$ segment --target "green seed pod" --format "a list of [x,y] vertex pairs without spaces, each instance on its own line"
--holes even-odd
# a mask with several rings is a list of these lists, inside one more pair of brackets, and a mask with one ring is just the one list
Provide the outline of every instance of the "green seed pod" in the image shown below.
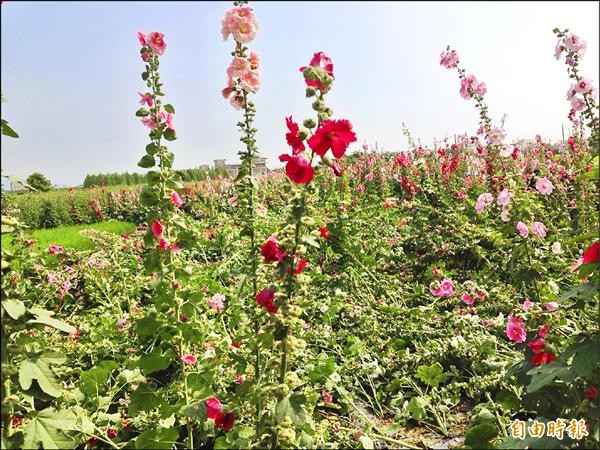
[[[311,118],[304,120],[303,125],[305,127],[309,129],[316,127],[316,122]],[[310,89],[312,89],[311,87]],[[313,90],[314,92],[314,89]]]

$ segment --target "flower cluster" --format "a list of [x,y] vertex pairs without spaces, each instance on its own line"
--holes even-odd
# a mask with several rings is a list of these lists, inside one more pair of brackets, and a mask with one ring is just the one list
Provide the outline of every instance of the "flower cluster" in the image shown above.
[[229,9],[226,13],[225,17],[221,23],[222,27],[221,32],[225,42],[231,34],[235,40],[241,43],[249,43],[255,38],[258,31],[258,25],[254,16],[252,7],[246,6],[240,6]]
[[[546,226],[541,222],[533,222],[532,227],[533,233],[538,237],[543,239],[546,235],[548,230]],[[519,221],[516,226],[518,232],[521,237],[526,238],[529,236],[529,229],[527,225],[521,221]]]
[[222,405],[220,401],[214,397],[212,397],[206,400],[207,412],[207,419],[213,419],[216,427],[224,429],[226,432],[230,431],[233,427],[235,420],[235,414],[232,412],[224,413]]
[[440,283],[435,282],[430,285],[430,291],[432,295],[439,297],[450,297],[454,295],[454,291],[453,284],[451,280],[445,277]]

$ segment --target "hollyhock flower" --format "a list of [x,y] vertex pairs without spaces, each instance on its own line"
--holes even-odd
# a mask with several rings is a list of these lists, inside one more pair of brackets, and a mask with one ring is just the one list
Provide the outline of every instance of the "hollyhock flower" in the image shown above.
[[160,238],[158,247],[159,247],[160,250],[165,251],[169,249],[170,243],[169,239],[162,237],[164,238]]
[[537,178],[539,179],[536,181],[536,189],[543,195],[549,195],[551,194],[553,190],[553,186],[552,182],[545,177],[541,178]]
[[255,38],[258,31],[258,25],[255,19],[252,8],[247,6],[238,7],[232,8],[226,12],[226,15],[222,22],[222,30],[221,30],[224,40],[226,40],[231,33],[235,40],[241,43],[249,43]]
[[586,392],[586,397],[591,401],[592,401],[596,398],[597,394],[597,390],[595,386],[593,386],[587,391]]
[[309,147],[319,156],[323,157],[330,148],[335,158],[342,158],[349,144],[356,141],[356,135],[352,130],[352,126],[348,120],[325,120],[317,130],[313,136],[308,141]]
[[225,295],[217,293],[213,295],[211,299],[208,300],[208,306],[214,310],[218,312],[221,312],[224,308]]
[[577,53],[581,56],[584,54],[587,46],[586,42],[580,39],[577,35],[571,33],[565,37],[564,42],[565,46],[572,51]]
[[539,327],[538,330],[538,335],[543,338],[544,338],[548,335],[549,331],[549,327],[547,324],[543,324],[545,325]]
[[244,101],[243,97],[239,96],[235,95],[237,96],[231,96],[230,100],[230,104],[237,110],[241,110],[244,106]]
[[441,60],[440,61],[440,65],[448,69],[452,69],[456,67],[457,63],[459,62],[459,58],[457,52],[454,50],[447,50],[440,55]]
[[278,311],[278,307],[273,303],[275,294],[273,290],[269,289],[265,289],[257,294],[255,298],[257,304],[265,308],[270,314],[274,314]]
[[502,146],[499,152],[499,155],[502,157],[508,157],[512,156],[514,152],[512,148],[508,146]]
[[511,321],[509,316],[509,321],[506,328],[506,333],[508,338],[513,341],[517,343],[521,343],[525,342],[526,338],[526,332],[522,324],[522,323],[515,321]]
[[470,305],[474,303],[474,300],[472,296],[466,293],[464,293],[461,295],[461,299],[465,304]]
[[[320,69],[333,78],[335,78],[333,72],[333,65],[332,60],[328,57],[322,52],[318,52],[313,55],[313,57],[309,63],[310,67],[315,67]],[[305,81],[308,86],[320,89],[322,90],[325,87],[317,80],[310,80],[305,77]],[[299,70],[304,73],[304,72],[308,67],[303,65]]]
[[147,45],[146,35],[143,32],[139,31],[138,30],[137,35],[140,45],[145,46]]
[[526,312],[527,311],[532,308],[535,304],[536,303],[529,301],[531,300],[525,300],[523,304],[523,308]]
[[232,77],[228,76],[227,85],[226,87],[222,89],[221,93],[223,97],[223,98],[228,99],[231,94],[234,90],[235,86],[235,82]]
[[174,253],[179,253],[177,252],[181,251],[181,247],[178,244],[174,243],[171,246],[171,252]]
[[227,69],[227,75],[231,78],[241,77],[244,73],[250,70],[250,62],[246,59],[241,57],[235,56]]
[[325,404],[328,404],[332,402],[332,397],[330,393],[325,389],[323,389],[322,392],[322,396]]
[[600,241],[596,241],[585,250],[582,256],[582,264],[594,263],[595,261],[596,263],[600,262]]
[[173,191],[171,195],[171,202],[177,207],[181,207],[183,203],[183,201],[178,192],[177,191]]
[[155,121],[153,117],[147,116],[148,117],[143,117],[141,118],[141,122],[147,127],[151,129],[156,129],[157,127],[156,121]]
[[584,78],[580,79],[577,83],[573,85],[573,89],[578,92],[581,93],[586,93],[586,94],[592,91],[593,90],[593,86],[591,85],[590,81]]
[[114,439],[117,435],[117,430],[111,427],[109,427],[106,432],[106,436],[110,439]]
[[238,204],[238,200],[237,196],[233,196],[228,199],[228,205],[232,207],[236,207]]
[[55,244],[51,244],[49,247],[49,252],[52,256],[53,255],[59,254],[64,252],[64,248]]
[[474,75],[468,75],[461,79],[461,83],[460,94],[465,100],[469,100],[471,97],[471,92],[480,96],[484,96],[487,91],[486,84],[479,82]]
[[491,145],[501,145],[505,137],[504,131],[498,128],[495,128],[486,133],[485,138],[487,143]]
[[282,262],[285,255],[285,253],[280,246],[275,235],[271,235],[267,240],[262,246],[260,252],[263,257],[264,255],[264,262],[267,264],[277,261],[278,262]]
[[564,50],[564,48],[562,44],[562,40],[559,40],[556,45],[555,47],[555,51],[554,56],[556,60],[560,60],[561,55]]
[[214,420],[222,411],[222,404],[217,398],[213,397],[206,400],[207,410],[207,418],[212,419]]
[[260,67],[260,63],[261,61],[259,56],[256,52],[252,50],[250,53],[248,60],[250,64],[252,70],[256,70]]
[[434,282],[430,287],[430,291],[434,296],[443,297],[449,297],[454,295],[453,284],[451,280],[447,278],[441,281],[436,289],[433,288]]
[[140,54],[141,58],[144,62],[148,62],[148,61],[150,57],[149,53],[146,51],[145,51]]
[[157,32],[152,32],[148,34],[147,39],[147,44],[153,51],[155,53],[161,57],[166,49],[166,44],[164,41],[164,34]]
[[181,357],[181,361],[189,365],[195,364],[197,361],[197,356],[193,354],[186,354]]
[[172,123],[173,115],[172,113],[168,113],[164,111],[162,111],[158,113],[158,118],[160,121],[165,123],[167,128],[169,129],[174,130],[174,127]]
[[320,237],[322,237],[326,239],[330,239],[330,236],[327,227],[323,226],[321,226],[320,228],[319,226]]
[[509,190],[504,188],[500,192],[497,197],[497,204],[503,207],[506,207],[510,201],[512,195],[513,194],[508,191]]
[[293,121],[291,116],[286,118],[286,124],[289,131],[286,135],[286,140],[288,144],[292,147],[293,155],[295,155],[305,150],[305,146],[302,138],[298,135],[299,129],[298,124]]
[[546,235],[548,229],[547,228],[543,223],[539,222],[533,222],[532,227],[532,229],[534,233],[537,237],[544,238]]
[[329,166],[333,171],[335,175],[335,176],[340,177],[344,174],[343,173],[342,169],[338,163],[331,161]]
[[530,361],[532,365],[540,365],[543,363],[547,363],[547,364],[551,362],[555,359],[555,354],[552,352],[544,352],[536,354],[535,354]]
[[516,227],[521,237],[526,238],[527,238],[529,234],[529,230],[528,228],[523,222],[519,221]]
[[544,339],[540,337],[528,343],[527,346],[536,354],[542,353],[545,347],[545,341]]
[[308,263],[308,262],[306,259],[302,258],[297,261],[297,265],[295,270],[294,273],[295,274],[297,275],[302,273],[303,269],[305,268]]
[[570,99],[570,103],[573,109],[577,111],[582,111],[586,106],[585,100],[579,97],[575,96],[574,96]]
[[546,304],[546,308],[548,311],[552,311],[558,308],[559,306],[557,302],[550,302]]
[[148,107],[152,107],[153,105],[153,98],[150,94],[138,92],[141,98],[140,99],[140,105],[148,104],[147,105]]
[[565,59],[565,64],[569,65],[570,66],[574,66],[575,64],[576,63],[574,58],[570,56],[567,56]]
[[152,232],[155,238],[157,238],[161,237],[164,230],[164,226],[162,224],[159,219],[155,219],[152,223],[151,226]]
[[235,416],[233,412],[231,412],[224,414],[222,413],[218,415],[217,416],[215,420],[215,426],[218,427],[222,428],[227,432],[231,430],[234,424],[235,420]]
[[309,161],[303,157],[299,155],[290,156],[286,154],[283,154],[278,157],[281,162],[287,162],[285,169],[287,175],[295,184],[306,184],[311,182],[314,176],[314,171]]
[[492,194],[488,193],[483,193],[478,197],[476,205],[476,209],[477,213],[480,213],[488,206],[493,202],[493,198]]
[[562,253],[561,243],[559,242],[554,242],[551,247],[551,250],[553,254],[558,254]]

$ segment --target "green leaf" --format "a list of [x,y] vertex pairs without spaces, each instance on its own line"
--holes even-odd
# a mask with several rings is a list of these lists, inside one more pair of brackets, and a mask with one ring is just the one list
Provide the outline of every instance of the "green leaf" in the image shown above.
[[493,447],[489,442],[498,435],[498,431],[496,425],[492,423],[482,423],[468,429],[465,436],[465,444],[475,449],[488,449]]
[[146,317],[140,319],[136,321],[136,330],[138,335],[142,337],[151,336],[156,335],[158,328],[159,330],[159,325],[156,319],[156,315],[157,314],[153,313]]
[[75,327],[57,319],[50,316],[55,313],[48,311],[44,310],[40,308],[33,308],[28,311],[36,315],[36,318],[28,321],[28,323],[34,323],[43,324],[54,328],[60,331],[68,333],[73,333],[77,330]]
[[145,71],[141,75],[143,80],[146,81],[149,77],[149,73]]
[[169,113],[175,113],[175,111],[174,107],[170,104],[165,104],[164,107],[165,111]]
[[187,417],[191,417],[197,419],[202,418],[206,415],[207,409],[205,400],[197,401],[198,402],[191,403],[180,408],[179,413]]
[[425,409],[426,404],[425,400],[421,397],[413,397],[410,401],[407,407],[407,410],[410,414],[413,419],[417,420],[421,420],[427,417]]
[[559,364],[557,361],[553,361],[552,363],[540,366],[536,366],[528,371],[527,374],[532,376],[530,383],[527,387],[527,393],[532,393],[553,382],[557,377],[562,379],[568,376],[570,372],[569,368]]
[[168,429],[147,430],[141,433],[135,440],[135,449],[171,449],[178,439],[179,437],[179,432],[174,428],[166,428]]
[[141,357],[139,361],[139,365],[142,370],[146,375],[159,371],[164,370],[169,367],[169,366],[174,359],[175,355],[174,351],[170,348],[163,353],[160,348],[156,348],[150,353],[146,354]]
[[284,398],[277,404],[275,414],[276,419],[279,424],[283,422],[286,417],[289,417],[296,426],[302,426],[306,421],[306,413],[303,406],[306,402],[306,396],[299,394],[293,394]]
[[431,366],[423,365],[419,366],[416,372],[415,376],[419,379],[424,383],[432,387],[436,387],[445,380],[445,376],[443,372],[443,368],[439,362],[437,362]]
[[2,306],[8,314],[12,319],[16,320],[20,317],[26,312],[26,308],[23,302],[19,300],[11,299],[6,300],[2,301]]
[[155,143],[151,143],[147,145],[145,149],[148,154],[153,155],[159,152],[159,146]]
[[155,191],[151,187],[145,186],[140,193],[139,200],[142,206],[153,206],[157,204],[159,200],[157,195]]
[[164,130],[163,134],[164,138],[168,141],[172,141],[176,140],[176,134],[174,130],[168,128]]
[[154,158],[152,155],[146,154],[139,161],[137,165],[140,167],[145,168],[149,168],[154,167],[156,163]]
[[321,246],[320,245],[314,236],[308,235],[304,235],[301,240],[308,245],[312,246],[313,247],[318,248]]
[[57,411],[51,408],[40,411],[32,411],[31,418],[24,431],[24,441],[23,448],[30,449],[37,449],[41,446],[45,449],[60,449],[73,448],[76,444],[75,439],[64,432],[69,431],[77,430],[77,425],[76,418],[72,412],[63,410]]
[[52,364],[64,364],[67,360],[62,354],[53,352],[46,352],[39,355],[36,355],[22,361],[19,366],[19,382],[23,390],[27,390],[31,387],[33,380],[36,380],[44,393],[53,397],[59,397],[62,392],[62,385],[56,378],[49,365]]
[[9,126],[7,121],[3,119],[1,119],[1,134],[4,135],[15,138],[19,137],[17,133]]
[[150,113],[150,112],[146,107],[142,107],[137,110],[135,115],[138,117],[145,117],[149,115]]
[[111,372],[118,367],[115,361],[111,360],[103,360],[95,368],[82,372],[80,376],[80,381],[81,385],[80,389],[85,395],[94,397],[106,391],[107,387],[107,383]]
[[142,384],[131,394],[129,408],[129,412],[130,416],[135,416],[141,411],[149,411],[160,405],[160,398],[156,394],[154,388],[147,384]]
[[335,371],[335,357],[327,357],[326,353],[321,353],[319,356],[317,365],[312,371],[308,373],[309,378],[313,383],[317,383],[325,379]]
[[578,376],[588,376],[593,372],[600,361],[600,354],[598,351],[598,341],[587,339],[581,343],[575,344],[571,347],[574,347],[575,355],[572,362],[572,368]]
[[373,440],[368,436],[363,434],[364,435],[360,436],[359,441],[360,442],[363,449],[373,449],[375,448]]

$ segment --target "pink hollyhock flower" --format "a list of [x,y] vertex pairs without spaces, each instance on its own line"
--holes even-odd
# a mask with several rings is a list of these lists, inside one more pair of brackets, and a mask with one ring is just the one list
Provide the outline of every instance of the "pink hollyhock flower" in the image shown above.
[[[322,52],[316,52],[313,56],[309,64],[310,67],[316,67],[324,71],[325,73],[335,79],[333,72],[333,64],[331,59]],[[310,80],[305,77],[305,81],[308,86],[320,89],[322,90],[324,87],[319,81],[315,80]],[[304,66],[299,69],[302,73],[309,67]]]
[[235,20],[230,23],[230,27],[231,33],[236,41],[243,43],[248,43],[252,41],[256,37],[258,30],[258,26],[256,22],[257,21]]
[[574,96],[570,99],[570,103],[573,109],[577,111],[582,111],[586,106],[585,100],[579,97],[575,96]]
[[143,117],[141,118],[141,122],[147,127],[151,129],[156,129],[157,127],[157,125],[153,117],[147,116],[148,117]]
[[535,304],[536,303],[529,301],[531,300],[525,300],[523,304],[523,308],[526,312],[527,311],[532,308]]
[[505,139],[505,135],[503,131],[499,128],[495,128],[486,133],[485,138],[487,143],[491,145],[501,145],[504,139]]
[[152,232],[155,238],[157,238],[161,237],[164,230],[164,228],[162,224],[159,219],[155,219],[152,223],[151,226]]
[[552,193],[553,189],[553,185],[551,181],[544,177],[543,178],[539,178],[536,182],[536,189],[543,195],[549,195]]
[[533,222],[532,227],[533,233],[538,237],[543,238],[545,237],[547,232],[547,228],[543,223],[539,222]]
[[173,114],[171,113],[167,113],[166,111],[162,111],[158,113],[158,117],[160,121],[165,123],[167,128],[167,129],[174,130],[174,127],[172,123],[173,118]]
[[141,53],[141,58],[144,62],[148,62],[150,57],[149,53],[146,51],[145,51]]
[[233,196],[228,199],[228,205],[232,207],[236,207],[238,204],[238,198],[235,196]]
[[545,341],[544,339],[540,337],[528,343],[527,345],[535,354],[542,353],[545,347]]
[[147,45],[146,35],[143,32],[139,31],[138,30],[137,35],[140,45],[145,46]]
[[232,77],[228,76],[227,85],[226,87],[222,89],[221,93],[223,97],[223,98],[228,99],[231,94],[234,90],[235,86],[235,82]]
[[147,104],[148,107],[152,107],[153,105],[153,98],[150,94],[138,92],[141,98],[139,104],[142,105]]
[[459,58],[457,52],[454,50],[447,50],[440,55],[441,60],[440,61],[440,65],[448,69],[452,69],[456,67],[457,63],[459,62]]
[[178,192],[177,191],[173,191],[171,195],[171,202],[177,207],[181,207],[183,203],[183,201]]
[[325,120],[317,130],[313,136],[308,141],[309,147],[319,156],[324,157],[326,152],[331,148],[334,157],[338,159],[343,157],[350,143],[354,142],[357,140],[351,124],[348,120]]
[[546,307],[547,311],[552,311],[556,310],[559,306],[557,302],[550,302],[546,304]]
[[487,91],[486,84],[478,81],[474,75],[468,75],[461,79],[461,83],[460,94],[465,100],[469,100],[471,97],[471,92],[478,95],[483,96]]
[[322,392],[322,396],[325,404],[328,404],[332,402],[332,397],[330,393],[325,389],[323,389]]
[[596,262],[596,263],[600,262],[600,241],[596,241],[585,250],[581,258],[582,264],[587,264]]
[[260,83],[260,78],[258,72],[252,70],[248,70],[241,75],[240,83],[241,87],[247,92],[257,92],[260,88],[261,84]]
[[590,92],[594,89],[589,80],[583,78],[575,84],[574,85],[574,90],[580,93],[586,93],[586,94]]
[[174,253],[179,253],[177,252],[181,251],[181,247],[177,244],[172,244],[171,247],[171,252]]
[[435,283],[430,286],[430,291],[434,296],[443,297],[449,297],[454,295],[453,284],[451,280],[446,278],[439,283],[438,287],[434,289],[433,287]]
[[49,252],[52,256],[53,255],[59,254],[64,252],[64,248],[62,246],[54,245],[56,244],[51,244],[49,247]]
[[147,37],[147,43],[149,47],[153,50],[153,52],[160,56],[164,55],[163,54],[166,49],[166,44],[164,41],[164,34],[157,32],[150,32]]
[[470,305],[474,304],[474,300],[472,296],[466,293],[464,293],[461,295],[461,299],[465,304]]
[[497,204],[503,207],[506,207],[510,201],[512,195],[513,194],[508,191],[509,190],[504,188],[498,195],[497,200]]
[[564,45],[572,51],[577,53],[581,56],[584,54],[587,46],[586,42],[580,39],[576,34],[570,33],[564,40]]
[[248,60],[250,64],[250,68],[253,70],[257,70],[260,66],[261,61],[259,56],[256,52],[252,50],[250,52]]
[[525,342],[526,338],[526,331],[523,326],[520,322],[512,321],[509,320],[509,323],[507,324],[506,331],[507,337],[511,340],[517,343],[521,343]]
[[165,238],[160,238],[158,246],[160,250],[164,251],[168,250],[170,246],[170,242],[169,239]]
[[181,357],[181,361],[185,363],[185,364],[192,365],[196,363],[197,361],[197,356],[193,354],[186,354]]
[[206,400],[207,410],[207,418],[212,419],[214,420],[222,411],[222,404],[217,398],[213,397]]
[[245,381],[245,379],[243,375],[238,374],[235,378],[236,383],[241,384]]
[[543,338],[544,338],[548,335],[549,331],[549,327],[546,323],[545,325],[539,327],[538,330],[538,335]]
[[320,237],[322,237],[328,240],[330,239],[329,231],[328,231],[327,227],[323,226],[321,226],[320,228],[319,226]]
[[523,222],[519,221],[516,227],[521,237],[526,238],[527,238],[529,234],[529,230],[528,228]]
[[208,303],[209,307],[218,312],[221,312],[224,308],[225,295],[221,294],[218,293],[213,295],[211,299],[208,300]]
[[250,63],[247,59],[240,57],[235,56],[227,69],[227,75],[231,78],[241,77],[244,73],[250,70]]
[[563,46],[562,45],[562,40],[559,40],[556,45],[555,47],[555,51],[554,56],[556,60],[560,60],[561,55],[564,50]]
[[244,106],[244,102],[243,97],[239,96],[231,96],[230,100],[230,104],[237,110],[241,110]]
[[314,176],[314,171],[309,161],[303,157],[299,155],[290,156],[286,154],[283,154],[278,157],[281,162],[287,162],[285,169],[287,175],[295,184],[307,184],[311,182]]
[[286,135],[286,140],[288,144],[292,147],[293,155],[295,155],[305,150],[305,146],[302,138],[298,135],[299,127],[297,123],[292,120],[292,116],[286,118],[286,124],[289,131]]
[[264,257],[264,261],[267,265],[272,262],[282,262],[285,255],[285,253],[278,243],[275,235],[271,235],[263,245],[262,245],[260,253]]
[[565,63],[570,66],[574,66],[575,65],[575,61],[573,57],[569,56],[568,55],[565,59]]
[[475,209],[476,209],[477,213],[480,213],[488,206],[493,202],[493,198],[492,194],[488,193],[483,193],[478,197]]

